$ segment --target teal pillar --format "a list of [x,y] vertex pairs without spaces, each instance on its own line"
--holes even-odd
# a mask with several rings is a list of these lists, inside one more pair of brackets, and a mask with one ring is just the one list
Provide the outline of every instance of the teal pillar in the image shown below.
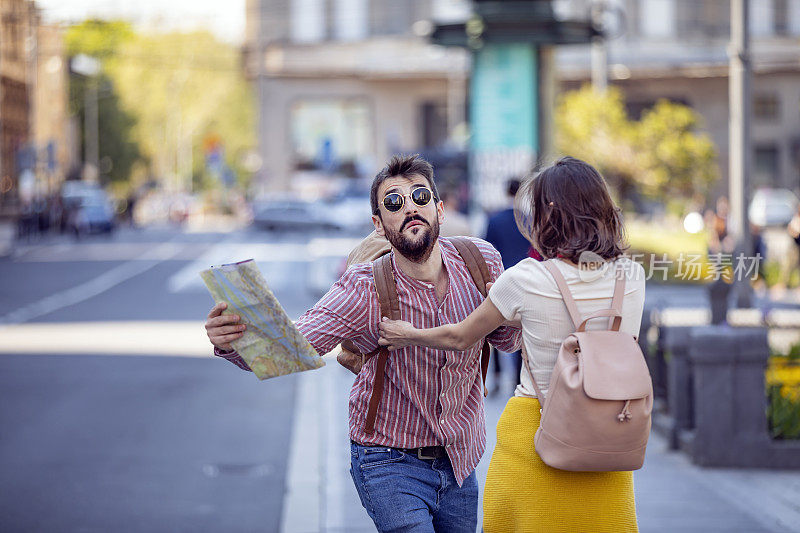
[[475,50],[471,86],[470,113],[471,132],[470,151],[470,180],[475,207],[490,211],[506,206],[505,184],[509,178],[526,174],[531,170],[540,152],[539,75],[538,46],[530,43],[492,43]]

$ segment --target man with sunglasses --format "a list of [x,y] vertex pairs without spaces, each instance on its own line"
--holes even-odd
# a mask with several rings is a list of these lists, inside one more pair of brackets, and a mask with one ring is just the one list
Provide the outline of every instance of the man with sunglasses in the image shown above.
[[[379,531],[450,532],[475,532],[477,525],[478,493],[475,469],[485,449],[485,431],[482,378],[480,368],[481,342],[460,353],[420,347],[407,347],[390,353],[383,376],[383,392],[371,431],[364,426],[375,379],[377,357],[368,359],[352,386],[349,403],[349,430],[351,441],[351,473],[360,499]],[[420,329],[460,321],[467,317],[483,300],[455,246],[446,238],[439,238],[439,227],[444,215],[430,164],[418,156],[394,156],[373,180],[370,197],[375,231],[391,244],[391,262],[402,318]],[[321,356],[344,340],[349,339],[365,354],[378,349],[380,309],[371,263],[352,265],[321,300],[298,320],[297,326]],[[217,354],[247,370],[247,364],[231,349],[230,342],[242,335],[232,316],[221,315],[222,304],[213,307],[205,327]],[[488,336],[488,341],[502,351],[514,351],[521,340],[519,329],[503,326]],[[485,241],[473,239],[488,266],[493,281],[503,271],[500,254]]]

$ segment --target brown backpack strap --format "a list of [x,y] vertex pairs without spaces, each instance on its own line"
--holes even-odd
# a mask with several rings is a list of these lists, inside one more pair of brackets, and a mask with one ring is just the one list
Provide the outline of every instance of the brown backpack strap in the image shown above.
[[[486,284],[491,281],[491,275],[487,264],[482,254],[473,241],[467,237],[459,236],[450,238],[457,251],[464,261],[469,271],[474,284],[485,299],[487,296]],[[486,378],[488,371],[489,361],[491,352],[489,344],[485,340],[482,346],[481,361],[481,371],[484,390],[484,396],[488,396],[488,390],[486,387]]]
[[486,284],[491,281],[491,277],[488,266],[482,254],[473,241],[466,237],[452,237],[450,240],[456,248],[459,254],[465,262],[473,281],[484,298],[487,296]]
[[[380,257],[373,262],[373,276],[380,306],[380,319],[385,316],[394,320],[400,320],[399,299],[397,293],[391,262],[391,255],[387,254]],[[378,357],[375,368],[375,374],[373,382],[373,389],[368,408],[365,424],[365,434],[373,434],[376,415],[383,393],[386,361],[389,355],[387,348],[381,347],[377,353]]]

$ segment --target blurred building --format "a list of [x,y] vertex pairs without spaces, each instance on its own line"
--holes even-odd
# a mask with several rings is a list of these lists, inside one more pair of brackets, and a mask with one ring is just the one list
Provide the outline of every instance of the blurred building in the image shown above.
[[42,24],[40,12],[32,0],[0,0],[0,216],[14,216],[21,202],[48,195],[55,191],[62,180],[69,162],[69,133],[67,68],[64,53],[62,29],[56,26]]
[[467,78],[470,66],[469,53],[462,49],[441,47],[429,44],[426,37],[431,28],[430,20],[465,19],[469,14],[469,3],[457,0],[248,0],[244,62],[248,78],[256,84],[259,104],[259,149],[262,160],[261,180],[270,189],[288,189],[291,181],[306,171],[349,176],[372,175],[392,153],[441,149],[459,140],[459,131],[465,136]]
[[[730,0],[606,0],[612,10],[611,18],[622,22],[622,36],[607,42],[609,83],[625,90],[630,115],[636,119],[659,99],[664,98],[689,105],[704,117],[706,128],[719,149],[719,163],[723,178],[714,190],[718,195],[727,193],[728,159],[728,43],[730,39]],[[752,187],[784,187],[800,190],[800,0],[751,0],[750,14],[753,115],[752,126],[753,170]],[[587,45],[559,48],[557,63],[561,89],[573,89],[591,80],[590,55]],[[556,3],[563,17],[588,13],[591,0],[561,0]]]
[[34,89],[34,103],[32,111],[33,140],[36,151],[36,170],[42,192],[49,194],[57,191],[71,167],[78,164],[79,154],[79,137],[75,130],[74,117],[70,117],[68,63],[64,40],[64,29],[58,25],[43,25],[38,26],[36,77]]
[[23,151],[31,138],[30,110],[31,106],[31,82],[34,77],[36,28],[38,24],[38,14],[34,4],[26,0],[0,0],[0,210],[7,210],[18,203],[18,172],[24,161]]

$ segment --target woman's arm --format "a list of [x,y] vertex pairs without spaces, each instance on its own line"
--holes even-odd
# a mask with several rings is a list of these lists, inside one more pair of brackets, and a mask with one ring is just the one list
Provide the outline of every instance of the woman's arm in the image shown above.
[[390,350],[394,350],[411,345],[418,345],[447,350],[465,350],[502,325],[506,320],[493,303],[488,298],[462,322],[426,329],[419,329],[414,327],[408,322],[391,320],[384,317],[379,325],[380,336],[379,345],[386,346]]

